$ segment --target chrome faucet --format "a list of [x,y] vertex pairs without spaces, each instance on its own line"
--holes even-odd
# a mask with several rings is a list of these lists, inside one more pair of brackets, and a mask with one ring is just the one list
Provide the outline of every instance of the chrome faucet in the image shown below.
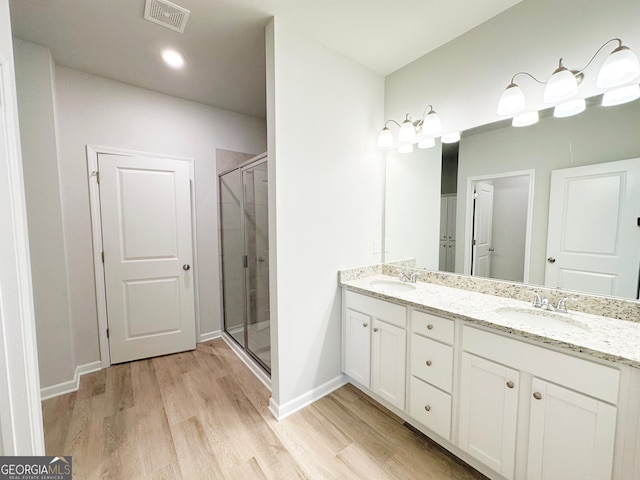
[[579,300],[575,297],[564,297],[559,300],[557,304],[556,310],[559,312],[567,313],[568,311],[566,307],[566,302],[567,300],[571,301],[575,301]]
[[[533,303],[532,301],[532,306],[536,308],[541,308],[543,304],[543,302],[539,294],[536,292],[532,290],[528,290],[527,293],[532,293],[535,297]],[[548,299],[547,302],[548,304]]]
[[416,283],[417,278],[417,274],[415,273],[408,275],[404,272],[401,271],[399,275],[400,280],[404,282],[415,283]]

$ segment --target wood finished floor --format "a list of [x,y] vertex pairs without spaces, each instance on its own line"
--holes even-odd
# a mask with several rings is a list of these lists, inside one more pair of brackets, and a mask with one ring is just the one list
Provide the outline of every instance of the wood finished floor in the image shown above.
[[43,411],[47,455],[73,455],[74,479],[165,479],[169,480],[226,479],[398,479],[442,480],[447,479],[485,479],[482,475],[459,463],[432,443],[403,426],[403,421],[349,384],[279,423],[267,411],[269,392],[249,371],[223,341],[218,339],[198,345],[195,351],[113,366],[105,370],[82,376],[79,391],[43,401]]

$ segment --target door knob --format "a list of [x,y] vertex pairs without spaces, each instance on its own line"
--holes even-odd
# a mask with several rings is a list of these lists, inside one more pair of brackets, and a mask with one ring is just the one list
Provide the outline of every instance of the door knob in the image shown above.
[[555,263],[556,261],[557,260],[553,257],[548,257],[547,259],[548,263]]
[[183,270],[187,271],[191,268],[189,264],[186,264],[182,266]]
[[496,249],[492,248],[489,248],[488,251],[490,252],[492,252]]

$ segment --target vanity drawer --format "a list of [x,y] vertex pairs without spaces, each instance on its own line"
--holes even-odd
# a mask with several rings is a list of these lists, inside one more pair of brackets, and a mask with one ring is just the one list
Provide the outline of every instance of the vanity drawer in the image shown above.
[[411,377],[410,389],[410,400],[409,411],[410,415],[425,426],[446,439],[450,439],[451,425],[451,396],[414,377]]
[[447,392],[451,393],[453,372],[453,347],[443,344],[416,334],[412,334],[411,343],[411,357],[410,368],[411,374]]
[[449,344],[453,344],[454,340],[454,321],[426,313],[414,310],[412,312],[412,332]]
[[402,328],[406,328],[407,315],[407,311],[406,307],[375,298],[360,294],[350,291],[346,291],[346,307],[353,310],[366,314]]

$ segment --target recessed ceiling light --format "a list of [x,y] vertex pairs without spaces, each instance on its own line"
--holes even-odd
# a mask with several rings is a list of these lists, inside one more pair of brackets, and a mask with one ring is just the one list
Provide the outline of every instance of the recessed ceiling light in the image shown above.
[[164,49],[162,52],[162,57],[166,64],[175,69],[180,69],[184,66],[185,62],[185,58],[183,54],[175,50],[171,49]]

